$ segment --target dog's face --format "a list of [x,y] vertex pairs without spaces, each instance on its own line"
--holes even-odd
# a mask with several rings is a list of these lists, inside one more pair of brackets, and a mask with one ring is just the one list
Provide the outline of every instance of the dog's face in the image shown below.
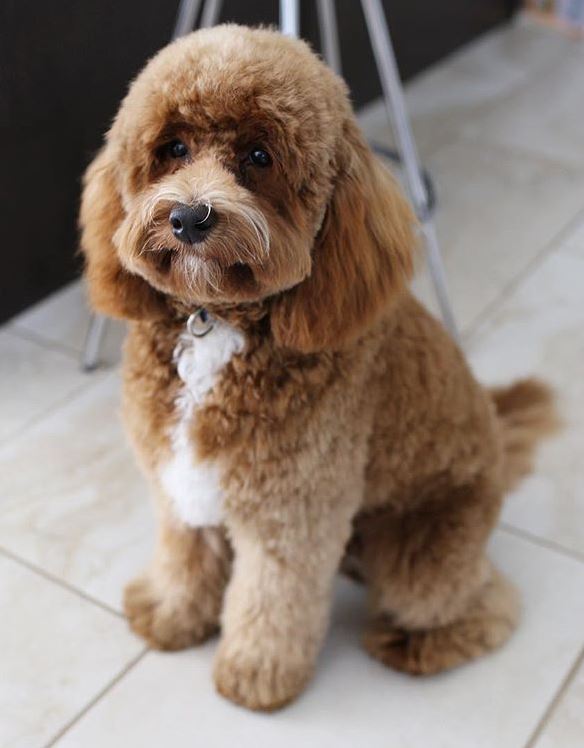
[[[337,283],[341,295],[356,293],[361,315],[370,317],[365,298],[379,283],[380,265],[367,246],[383,240],[378,193],[386,193],[385,220],[391,225],[392,279],[409,272],[411,216],[387,175],[382,175],[356,128],[344,86],[303,43],[267,31],[225,26],[194,33],[167,47],[149,63],[132,86],[111,129],[105,146],[88,171],[82,209],[83,247],[88,259],[88,274],[96,306],[123,316],[142,317],[159,312],[169,297],[191,306],[275,299],[272,328],[283,337],[311,336],[327,286]],[[295,342],[306,350],[321,344]],[[347,315],[341,307],[322,312]],[[340,277],[354,275],[349,287]]]

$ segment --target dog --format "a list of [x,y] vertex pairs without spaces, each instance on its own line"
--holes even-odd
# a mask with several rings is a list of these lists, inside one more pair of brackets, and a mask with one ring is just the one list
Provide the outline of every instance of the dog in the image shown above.
[[310,679],[329,621],[332,582],[339,568],[359,579],[368,590],[371,619],[363,641],[368,653],[393,669],[427,675],[457,666],[503,645],[517,625],[520,607],[515,589],[489,561],[484,548],[498,518],[504,494],[529,470],[537,441],[555,424],[553,397],[545,385],[531,379],[491,392],[476,382],[455,342],[408,291],[416,256],[416,219],[391,175],[373,155],[358,128],[344,83],[302,42],[269,30],[226,25],[191,33],[158,52],[132,84],[101,149],[85,174],[80,218],[81,242],[90,297],[95,310],[130,321],[124,364],[124,419],[133,447],[155,495],[159,527],[153,565],[125,590],[125,612],[132,628],[154,647],[170,651],[198,644],[221,629],[213,676],[219,693],[250,709],[273,710],[293,701]]

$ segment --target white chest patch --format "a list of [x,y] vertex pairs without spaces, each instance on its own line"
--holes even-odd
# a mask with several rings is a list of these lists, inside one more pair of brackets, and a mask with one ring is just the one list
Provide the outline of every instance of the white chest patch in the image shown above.
[[212,330],[202,338],[183,332],[175,349],[175,359],[178,373],[184,384],[176,400],[178,420],[171,436],[173,454],[171,460],[161,469],[160,478],[162,486],[172,501],[178,517],[189,526],[206,526],[220,524],[222,516],[222,496],[219,466],[212,460],[197,461],[191,436],[198,409],[213,386],[220,372],[235,354],[243,350],[245,340],[242,333],[221,321],[214,320]]

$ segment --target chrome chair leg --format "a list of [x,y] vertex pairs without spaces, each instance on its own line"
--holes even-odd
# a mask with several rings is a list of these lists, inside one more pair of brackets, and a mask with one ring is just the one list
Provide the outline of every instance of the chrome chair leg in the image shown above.
[[222,0],[205,0],[205,1],[202,13],[200,27],[203,28],[207,28],[216,25],[219,20],[222,7]]
[[337,20],[334,0],[317,0],[317,10],[323,56],[330,68],[336,73],[340,75],[342,73],[340,49]]
[[279,26],[282,34],[295,37],[299,37],[300,31],[300,17],[299,0],[280,0],[280,7]]
[[99,365],[99,358],[108,322],[108,318],[100,314],[92,314],[91,317],[83,349],[81,365],[83,371],[90,372],[96,369]]
[[421,166],[407,114],[403,92],[387,22],[380,0],[361,0],[363,10],[381,83],[389,121],[392,127],[403,166],[408,191],[421,224],[426,243],[429,268],[444,323],[455,339],[460,340],[447,289],[445,271],[433,221],[429,211],[426,191],[421,174]]
[[200,8],[202,0],[180,0],[179,8],[172,36],[173,40],[178,38],[192,31],[194,27]]

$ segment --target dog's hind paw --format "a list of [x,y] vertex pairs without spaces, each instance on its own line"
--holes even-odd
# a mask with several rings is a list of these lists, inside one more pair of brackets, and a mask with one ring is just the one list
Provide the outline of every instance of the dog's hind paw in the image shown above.
[[426,629],[408,630],[394,626],[387,617],[381,616],[372,623],[364,638],[364,646],[370,655],[396,670],[416,675],[432,674],[450,669],[488,653],[503,645],[511,635],[516,626],[520,611],[519,601],[515,588],[496,571],[493,577],[469,604],[469,608],[461,618],[447,625]]

